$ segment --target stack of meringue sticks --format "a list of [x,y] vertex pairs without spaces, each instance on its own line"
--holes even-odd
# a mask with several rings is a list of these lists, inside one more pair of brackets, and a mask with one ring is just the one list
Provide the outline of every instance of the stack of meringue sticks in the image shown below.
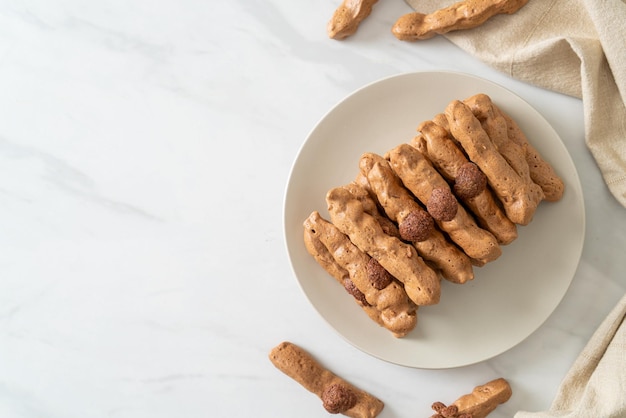
[[440,303],[441,278],[460,285],[474,279],[473,269],[495,260],[502,254],[502,247],[517,239],[517,226],[530,223],[540,201],[559,201],[563,195],[564,184],[552,167],[529,142],[517,123],[494,104],[488,95],[478,94],[464,100],[452,100],[442,113],[418,125],[415,138],[390,150],[383,156],[372,153],[364,153],[359,161],[359,172],[353,182],[328,190],[326,200],[330,220],[325,219],[315,210],[304,222],[304,242],[307,250],[322,267],[342,285],[373,321],[386,328],[396,337],[406,336],[417,325],[417,307]]

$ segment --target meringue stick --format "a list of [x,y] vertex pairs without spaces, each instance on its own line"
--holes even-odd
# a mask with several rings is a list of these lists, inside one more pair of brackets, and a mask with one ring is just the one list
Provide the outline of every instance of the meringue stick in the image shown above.
[[505,245],[510,243],[518,237],[516,225],[508,219],[504,212],[497,203],[492,191],[486,187],[486,177],[477,167],[470,162],[455,142],[451,140],[446,129],[433,121],[425,121],[420,124],[417,129],[420,134],[412,139],[411,145],[417,149],[437,168],[441,175],[449,181],[454,182],[454,190],[455,194],[475,216],[480,226],[492,233],[500,244]]
[[353,297],[355,301],[372,320],[381,326],[384,326],[381,316],[381,312],[375,307],[369,304],[366,299],[364,294],[356,287],[350,278],[350,274],[344,267],[340,266],[321,241],[317,238],[308,218],[304,223],[304,244],[308,252],[326,272],[336,279],[339,284]]
[[516,224],[527,225],[531,221],[539,202],[533,197],[534,193],[503,157],[491,140],[479,121],[474,115],[469,107],[459,100],[454,100],[446,108],[445,112],[452,134],[460,143],[471,161],[475,163],[487,177],[490,186],[503,205],[507,217]]
[[320,398],[326,411],[332,414],[340,413],[351,418],[374,418],[379,415],[384,407],[384,403],[369,393],[358,388],[323,366],[306,351],[300,347],[290,342],[282,342],[270,351],[269,358],[276,368],[294,380],[307,390]]
[[496,238],[489,232],[479,227],[474,220],[458,202],[452,193],[447,182],[424,156],[416,149],[408,144],[401,144],[388,153],[391,166],[408,190],[427,207],[428,212],[432,215],[440,229],[448,234],[451,240],[457,244],[472,260],[476,265],[483,265],[498,258],[502,252]]
[[344,0],[340,6],[336,9],[327,25],[327,33],[330,38],[338,40],[343,39],[353,34],[357,31],[359,24],[370,15],[373,7],[378,0]]
[[491,99],[486,94],[477,94],[463,101],[470,108],[493,143],[504,158],[520,177],[528,191],[529,198],[537,202],[537,206],[544,197],[543,189],[531,179],[529,167],[523,147],[514,142],[509,139],[507,123],[505,119],[499,114],[495,112]]
[[392,32],[399,40],[412,41],[428,39],[438,34],[444,34],[452,31],[470,29],[479,26],[497,14],[512,14],[526,4],[528,0],[467,0],[458,2],[447,7],[439,9],[429,14],[414,12],[406,14],[399,18],[392,28]]
[[319,241],[327,250],[339,267],[347,271],[349,275],[349,279],[359,291],[357,294],[362,305],[375,307],[380,313],[381,324],[397,337],[403,337],[414,328],[417,322],[416,307],[409,299],[402,286],[385,270],[375,260],[352,244],[350,239],[329,222],[325,220],[315,210],[304,223],[305,229],[312,239]]
[[506,402],[510,399],[512,392],[510,385],[505,379],[501,378],[490,381],[484,385],[475,387],[471,393],[463,396],[456,400],[452,405],[457,407],[459,416],[463,414],[468,414],[473,418],[484,418],[494,410],[498,405]]
[[431,217],[414,199],[410,192],[406,190],[388,162],[383,157],[370,153],[362,155],[360,162],[361,172],[367,176],[371,186],[388,217],[398,223],[401,236],[404,240],[412,242],[421,257],[429,261],[439,270],[444,278],[455,283],[464,283],[474,278],[473,269],[470,258],[446,239],[444,235],[434,227],[434,222]]
[[398,238],[385,234],[377,220],[363,210],[363,204],[344,187],[337,187],[332,189],[327,193],[326,198],[331,221],[338,229],[349,237],[353,244],[379,262],[382,267],[403,284],[406,292],[410,299],[417,305],[433,305],[439,302],[441,290],[438,274],[425,264],[424,260],[418,255],[416,249],[411,245],[403,242]]
[[563,181],[556,173],[551,164],[544,160],[538,151],[528,140],[526,136],[514,119],[500,109],[494,104],[494,111],[505,119],[508,128],[507,132],[510,140],[516,143],[525,150],[525,157],[529,167],[531,179],[542,188],[545,196],[545,200],[552,202],[560,200],[564,192],[564,185]]

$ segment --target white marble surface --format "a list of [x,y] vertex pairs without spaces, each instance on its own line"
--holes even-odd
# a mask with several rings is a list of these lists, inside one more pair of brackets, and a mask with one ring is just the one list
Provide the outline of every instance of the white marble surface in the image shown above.
[[[433,400],[452,401],[475,385],[500,376],[509,379],[515,393],[492,417],[510,417],[518,410],[546,409],[565,372],[605,315],[625,291],[626,210],[611,197],[585,145],[581,101],[520,83],[481,64],[440,37],[414,45],[397,41],[388,31],[397,17],[411,10],[400,0],[382,1],[356,35],[343,43],[327,39],[324,26],[338,2],[334,0],[209,2],[196,0],[156,1],[7,0],[0,2],[0,320],[0,417],[14,418],[315,417],[327,416],[317,399],[275,369],[267,359],[269,349],[286,339],[305,347],[337,373],[379,396],[387,404],[381,418],[428,417]],[[308,304],[291,272],[282,234],[282,203],[290,166],[309,131],[328,109],[355,89],[380,78],[411,70],[458,70],[493,80],[520,95],[544,115],[562,138],[578,168],[585,195],[587,219],[586,238],[580,266],[562,303],[540,329],[513,349],[481,364],[450,370],[416,370],[382,362],[357,351],[333,331]]]

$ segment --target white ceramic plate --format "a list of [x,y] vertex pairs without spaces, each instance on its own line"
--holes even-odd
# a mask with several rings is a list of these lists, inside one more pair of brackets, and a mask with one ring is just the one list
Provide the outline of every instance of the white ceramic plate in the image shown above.
[[[325,320],[351,344],[375,357],[401,365],[420,368],[451,368],[483,361],[512,348],[534,332],[551,314],[564,296],[576,271],[583,245],[585,226],[584,206],[581,186],[574,164],[559,136],[540,114],[515,94],[489,81],[463,74],[444,72],[417,72],[387,78],[360,89],[346,98],[326,114],[306,139],[292,168],[285,196],[284,230],[288,252],[296,278],[308,299]],[[466,98],[477,93],[487,93],[496,104],[515,119],[525,132],[531,142],[564,180],[566,189],[562,200],[556,203],[542,202],[529,226],[518,227],[518,239],[504,248],[500,258],[484,267],[475,269],[475,279],[461,286],[443,281],[440,304],[419,308],[417,328],[403,339],[397,339],[370,319],[334,279],[323,270],[306,251],[302,238],[302,223],[312,211],[318,210],[325,219],[329,219],[324,196],[329,189],[352,181],[357,174],[359,157],[365,152],[384,153],[399,144],[410,141],[418,124],[442,111],[451,100]]]

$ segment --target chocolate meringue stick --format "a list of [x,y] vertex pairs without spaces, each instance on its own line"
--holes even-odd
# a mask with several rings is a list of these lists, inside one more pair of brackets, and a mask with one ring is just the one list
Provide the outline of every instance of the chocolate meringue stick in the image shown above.
[[461,101],[454,100],[446,107],[445,112],[452,135],[459,141],[470,159],[477,165],[486,176],[491,187],[495,194],[501,201],[507,216],[514,223],[524,225],[530,223],[543,195],[541,188],[530,190],[527,184],[509,164],[500,153],[470,108]]
[[315,394],[322,400],[324,408],[330,413],[335,414],[340,413],[351,418],[374,418],[384,409],[384,403],[370,394],[354,386],[321,365],[307,352],[295,344],[288,342],[283,342],[271,350],[269,357],[270,361],[281,371],[293,379],[309,391]]
[[[309,251],[327,271],[342,270],[348,272],[348,278],[342,277],[341,281],[346,290],[355,297],[363,309],[370,314],[369,308],[373,308],[377,311],[376,322],[388,329],[397,337],[403,337],[415,327],[417,321],[416,308],[410,301],[403,288],[396,280],[373,259],[359,249],[342,233],[332,224],[321,217],[315,210],[304,222],[305,234],[305,242]],[[331,260],[320,258],[326,255],[330,256]],[[324,248],[318,248],[317,243],[321,244]],[[328,270],[329,262],[332,268]]]

